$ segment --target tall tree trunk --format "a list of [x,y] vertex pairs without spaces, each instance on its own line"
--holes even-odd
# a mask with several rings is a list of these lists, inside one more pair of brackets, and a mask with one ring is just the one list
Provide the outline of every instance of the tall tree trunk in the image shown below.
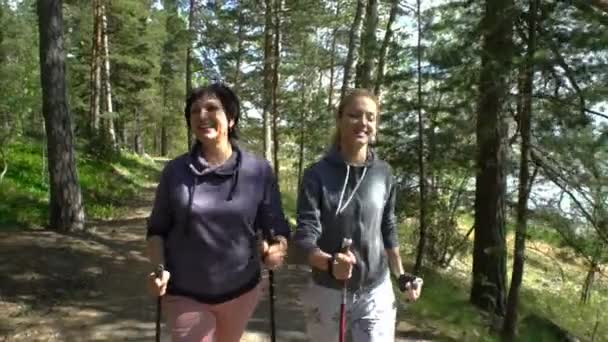
[[93,134],[98,134],[100,126],[100,106],[101,84],[101,59],[102,31],[100,15],[101,16],[101,0],[93,0],[94,14],[94,22],[93,39],[91,61],[91,88],[90,111],[92,130]]
[[128,137],[128,133],[127,129],[126,124],[123,120],[119,120],[117,121],[116,122],[116,128],[117,132],[119,132],[120,141],[123,146],[128,146],[128,141],[129,141]]
[[169,98],[171,96],[170,91],[179,77],[184,77],[186,76],[176,74],[175,70],[179,70],[178,65],[182,62],[184,57],[183,53],[187,48],[181,45],[183,34],[182,22],[179,16],[179,2],[176,0],[164,0],[162,3],[166,14],[165,23],[165,27],[167,34],[162,49],[160,75],[160,82],[162,90],[162,110],[160,121],[160,154],[164,157],[168,156],[169,142],[169,137],[168,137],[171,119],[169,114],[175,110]]
[[591,296],[591,292],[593,285],[595,281],[597,272],[599,272],[599,267],[598,263],[594,261],[590,265],[583,286],[581,294],[581,304],[587,304],[589,301]]
[[153,143],[152,141],[153,146],[153,150],[156,155],[158,155],[160,150],[159,146],[158,139],[157,129],[155,129],[153,134],[152,135]]
[[417,94],[418,102],[417,106],[418,120],[418,155],[419,177],[420,212],[419,237],[416,260],[414,268],[414,273],[420,273],[423,264],[423,260],[425,252],[427,228],[427,220],[426,211],[427,207],[426,190],[426,184],[427,180],[425,172],[424,133],[424,126],[422,110],[423,105],[422,98],[422,84],[421,61],[422,56],[421,41],[421,0],[417,0],[417,25],[418,29],[417,40]]
[[237,46],[237,50],[235,70],[234,78],[233,82],[236,94],[238,94],[240,90],[240,77],[241,67],[243,55],[244,31],[244,26],[243,1],[239,1],[238,17],[237,22],[238,27],[237,30],[237,40],[238,38]]
[[483,32],[483,47],[481,53],[480,95],[477,112],[476,134],[477,154],[477,166],[475,204],[475,230],[473,260],[473,281],[470,298],[472,303],[482,309],[494,313],[500,317],[504,317],[506,296],[506,252],[505,229],[505,200],[506,184],[505,169],[507,149],[505,142],[504,104],[507,98],[508,78],[510,72],[513,52],[512,32],[513,20],[513,0],[486,0],[486,9],[481,25]]
[[358,70],[361,75],[356,79],[360,79],[360,87],[367,89],[371,89],[373,86],[372,78],[374,66],[374,62],[377,46],[376,30],[378,25],[378,0],[368,0],[367,3],[363,38],[362,36],[361,53],[362,59],[361,66]]
[[135,116],[134,139],[134,149],[137,154],[142,155],[143,155],[144,152],[143,143],[142,128],[141,123],[141,111],[139,107],[135,107]]
[[357,0],[357,4],[352,26],[349,35],[349,44],[346,62],[345,61],[343,76],[343,82],[341,90],[340,99],[340,103],[345,95],[352,82],[352,70],[355,64],[356,60],[356,51],[360,33],[364,6],[365,5],[364,0]]
[[160,150],[161,156],[166,157],[168,154],[168,130],[167,126],[166,119],[163,118],[161,124],[161,136],[160,145],[161,143]]
[[279,179],[279,137],[278,128],[279,114],[278,107],[279,71],[280,61],[281,39],[281,20],[280,16],[282,5],[282,0],[275,0],[274,23],[273,66],[273,77],[272,104],[273,116],[272,125],[273,147],[273,160],[275,175]]
[[524,68],[523,79],[522,107],[522,111],[518,113],[521,142],[517,214],[517,221],[514,252],[513,268],[507,304],[505,320],[502,333],[505,340],[515,341],[517,318],[517,313],[519,301],[519,294],[524,272],[525,254],[525,246],[527,231],[528,200],[531,189],[530,181],[529,158],[531,129],[534,62],[533,58],[536,48],[536,29],[538,5],[538,0],[530,0],[528,18],[528,35],[527,50]]
[[[379,59],[377,68],[376,73],[376,77],[374,90],[374,94],[379,98],[381,98],[381,87],[383,82],[385,65],[385,60],[388,52],[388,48],[393,34],[393,30],[392,26],[396,18],[399,8],[399,0],[391,0],[391,7],[388,20],[385,35],[381,47],[379,55]],[[419,28],[419,36],[421,31]]]
[[[168,137],[167,120],[165,116],[162,116],[160,124],[161,124],[160,137],[160,152],[161,156],[166,157],[168,154]],[[168,98],[167,89],[166,86],[163,90],[163,108],[167,111],[167,106]]]
[[333,103],[335,76],[335,54],[337,39],[337,34],[339,26],[338,22],[340,11],[340,6],[341,2],[339,0],[336,4],[336,11],[333,24],[336,25],[332,31],[332,41],[330,49],[330,77],[328,97],[328,111],[331,115],[333,111]]
[[50,228],[63,231],[83,230],[85,221],[82,198],[74,152],[72,127],[67,98],[63,28],[62,0],[38,0],[37,7],[39,26],[40,69],[42,92],[42,109],[44,117],[48,142],[48,155],[50,183]]
[[273,67],[272,58],[273,54],[272,15],[272,0],[265,0],[265,17],[264,40],[264,92],[263,117],[264,139],[264,143],[263,145],[265,158],[269,161],[273,160],[272,149],[271,110],[272,98],[272,71]]
[[306,111],[307,107],[306,98],[306,84],[303,80],[302,84],[301,95],[300,120],[299,145],[298,171],[298,192],[299,194],[302,177],[304,165],[305,138],[305,133],[307,113]]
[[[185,78],[186,96],[186,100],[189,95],[192,89],[192,49],[194,33],[193,27],[195,7],[195,0],[190,0],[189,14],[188,19],[188,38],[186,56],[186,73]],[[187,145],[187,150],[190,150],[192,143],[192,134],[186,123]]]
[[102,44],[104,64],[104,80],[105,102],[105,111],[107,116],[106,121],[106,127],[111,146],[115,149],[118,147],[117,142],[115,128],[114,126],[113,111],[112,92],[110,78],[110,59],[108,37],[106,7],[103,0],[100,3],[100,15],[102,23]]

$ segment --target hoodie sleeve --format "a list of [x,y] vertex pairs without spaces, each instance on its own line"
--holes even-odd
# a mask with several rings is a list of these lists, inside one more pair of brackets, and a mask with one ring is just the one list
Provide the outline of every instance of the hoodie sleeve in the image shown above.
[[158,185],[156,191],[153,207],[147,223],[147,229],[146,238],[153,236],[160,236],[165,238],[173,224],[173,219],[169,196],[170,191],[169,170],[170,165],[167,165],[163,171]]
[[399,242],[397,232],[397,227],[395,214],[396,192],[394,181],[391,173],[389,176],[390,181],[389,188],[389,196],[384,208],[381,227],[385,249],[389,249],[394,248],[399,246]]
[[310,168],[304,172],[297,201],[297,228],[295,234],[294,241],[295,245],[307,255],[314,249],[317,248],[317,239],[321,236],[322,230],[320,219],[320,209],[321,187],[318,179]]
[[259,231],[265,232],[265,229],[272,228],[275,235],[281,235],[288,239],[290,238],[291,233],[288,222],[285,217],[282,205],[281,195],[277,179],[271,166],[266,161],[263,166],[264,178],[265,178],[263,191],[264,191],[263,199],[258,208],[254,226]]

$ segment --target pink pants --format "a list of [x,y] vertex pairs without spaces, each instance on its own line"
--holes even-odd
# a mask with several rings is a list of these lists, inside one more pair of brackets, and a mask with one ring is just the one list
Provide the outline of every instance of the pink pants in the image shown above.
[[252,315],[261,296],[264,282],[261,282],[256,288],[230,301],[214,305],[203,304],[187,297],[169,295],[165,296],[163,303],[169,328],[171,332],[173,342],[239,342],[249,319]]

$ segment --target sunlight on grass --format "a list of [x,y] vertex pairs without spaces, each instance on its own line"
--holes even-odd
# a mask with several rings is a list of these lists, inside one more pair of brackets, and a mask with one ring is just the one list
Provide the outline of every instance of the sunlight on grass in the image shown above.
[[[120,216],[127,212],[126,206],[132,198],[137,198],[145,188],[154,186],[158,179],[160,171],[160,165],[150,158],[141,157],[130,153],[122,153],[112,161],[103,161],[82,151],[78,151],[77,156],[78,173],[85,206],[85,214],[88,219],[108,219]],[[19,227],[42,228],[48,220],[49,187],[46,166],[47,161],[41,143],[32,139],[23,139],[14,142],[8,147],[7,152],[9,167],[5,179],[0,185],[0,226],[2,230],[13,229]]]
[[[596,281],[591,302],[586,305],[579,305],[581,288],[586,274],[585,266],[566,248],[555,246],[549,243],[552,239],[546,236],[541,239],[531,239],[527,245],[524,279],[520,296],[519,325],[519,334],[518,341],[556,341],[552,334],[543,327],[526,325],[521,323],[529,314],[536,314],[549,319],[580,338],[589,339],[597,325],[594,341],[608,341],[608,279]],[[466,341],[498,341],[498,337],[489,332],[489,320],[469,303],[470,277],[472,257],[469,253],[455,259],[452,267],[440,271],[425,270],[423,275],[425,280],[423,295],[419,301],[400,311],[400,318],[425,331],[436,332],[447,340]],[[414,260],[416,247],[408,238],[417,227],[410,224],[402,223],[400,228],[404,261],[411,264]],[[507,287],[509,286],[512,268],[513,234],[508,235]],[[459,222],[466,227],[470,219],[466,218]]]

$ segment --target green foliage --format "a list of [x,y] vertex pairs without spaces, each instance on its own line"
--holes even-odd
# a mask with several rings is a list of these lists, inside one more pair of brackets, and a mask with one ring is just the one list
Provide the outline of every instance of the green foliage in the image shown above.
[[[110,219],[126,213],[127,204],[139,197],[145,188],[153,186],[158,179],[160,171],[159,165],[155,161],[123,152],[111,161],[100,159],[93,155],[85,153],[78,153],[78,169],[81,183],[86,215],[88,220]],[[35,228],[44,227],[48,219],[48,173],[46,169],[46,149],[39,141],[32,139],[19,139],[10,144],[7,149],[8,163],[8,171],[4,180],[0,185],[0,226],[2,230],[29,227]]]
[[39,124],[30,122],[41,110],[39,85],[40,81],[38,61],[38,34],[36,14],[33,8],[34,2],[29,0],[19,2],[13,6],[0,1],[0,88],[2,92],[0,99],[0,139],[6,135],[15,136],[25,132],[38,131],[40,127],[30,126]]
[[[93,9],[91,0],[64,0],[66,58],[70,105],[78,146],[78,164],[88,219],[101,219],[119,216],[126,203],[157,177],[156,164],[124,152],[133,149],[136,134],[143,137],[144,152],[160,155],[161,126],[167,128],[170,157],[185,152],[186,133],[183,122],[185,57],[188,44],[193,48],[194,87],[218,77],[235,88],[242,101],[242,144],[256,153],[262,154],[263,124],[264,1],[197,1],[192,35],[187,32],[189,1],[115,0],[108,2],[108,30],[115,123],[121,151],[118,155],[101,137],[89,135]],[[476,167],[475,122],[476,118],[481,55],[480,22],[484,10],[483,1],[450,0],[439,3],[423,1],[421,61],[422,102],[417,103],[416,16],[404,5],[395,23],[394,39],[389,44],[383,87],[378,152],[391,164],[399,185],[398,215],[406,220],[408,234],[401,234],[402,240],[416,246],[419,210],[418,141],[418,108],[423,116],[424,161],[427,173],[428,255],[429,266],[441,268],[461,241],[465,242],[458,258],[469,255],[471,242],[462,238],[472,225]],[[607,263],[608,184],[606,106],[608,73],[606,51],[608,40],[606,16],[568,1],[541,1],[540,29],[533,62],[535,67],[532,123],[534,163],[538,168],[530,202],[529,242],[560,247],[559,265],[566,267],[578,258],[587,262]],[[286,210],[293,222],[300,164],[305,167],[320,158],[330,142],[356,1],[284,0],[281,15],[281,59],[278,92],[280,183]],[[48,186],[40,102],[37,23],[34,0],[0,1],[0,137],[8,157],[8,172],[0,187],[0,226],[22,225],[43,226],[48,214]],[[424,299],[412,307],[412,317],[432,321],[456,340],[490,340],[482,317],[468,305],[464,278],[451,278],[429,271]],[[545,263],[529,258],[525,267],[532,272],[524,284],[522,304],[525,312],[538,312],[585,336],[606,293],[603,288],[593,288],[593,297],[599,301],[578,307],[580,276],[567,274],[575,280],[558,292],[534,290],[528,281],[541,279]],[[516,203],[519,149],[517,119],[521,98],[517,82],[525,62],[527,1],[515,1],[518,18],[514,31],[517,54],[508,87],[511,91],[503,114],[509,123],[508,204]],[[383,38],[390,2],[380,2],[377,41]],[[532,340],[537,332],[534,327],[522,327],[522,340]],[[514,206],[507,217],[509,231],[514,230]],[[330,69],[333,56],[334,76],[330,98]],[[560,318],[557,309],[576,313]],[[337,45],[332,57],[332,41]]]

